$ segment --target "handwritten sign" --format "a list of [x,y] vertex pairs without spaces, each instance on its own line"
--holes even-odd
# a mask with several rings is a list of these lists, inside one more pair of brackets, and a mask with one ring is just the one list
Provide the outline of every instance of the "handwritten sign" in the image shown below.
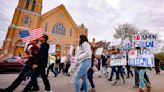
[[119,66],[126,65],[127,64],[126,59],[126,53],[120,53],[122,54],[118,54],[114,55],[114,54],[110,56],[110,65],[113,66]]
[[130,38],[127,38],[123,40],[122,41],[121,49],[124,51],[125,50],[129,50],[131,47],[131,43],[129,39]]
[[134,66],[147,67],[154,67],[154,54],[152,50],[131,50],[128,54],[129,58],[128,56],[128,65]]
[[157,36],[156,34],[148,34],[146,35],[133,35],[132,40],[133,38],[132,46],[135,47],[148,48],[153,48],[157,46],[157,40],[156,42]]

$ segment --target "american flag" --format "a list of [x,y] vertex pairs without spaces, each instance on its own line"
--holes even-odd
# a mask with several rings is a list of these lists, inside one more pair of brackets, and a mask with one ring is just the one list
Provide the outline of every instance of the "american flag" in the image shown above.
[[29,42],[33,40],[37,39],[43,36],[42,28],[37,28],[39,29],[28,30],[30,31],[26,30],[19,32],[19,34],[23,42]]

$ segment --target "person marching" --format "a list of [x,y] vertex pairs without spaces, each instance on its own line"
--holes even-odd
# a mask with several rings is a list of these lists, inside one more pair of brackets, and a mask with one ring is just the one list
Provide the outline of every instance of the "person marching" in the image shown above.
[[30,91],[31,87],[37,84],[37,79],[40,74],[42,78],[44,83],[46,92],[52,92],[50,88],[50,84],[48,79],[47,78],[46,74],[45,73],[45,69],[47,66],[48,60],[48,56],[49,44],[47,43],[48,37],[47,35],[43,35],[40,39],[39,37],[39,41],[42,42],[40,46],[40,48],[38,52],[37,59],[37,63],[34,64],[33,67],[35,69],[31,76],[31,80],[30,81],[26,86],[23,91],[23,92],[27,92]]
[[[93,68],[95,60],[94,48],[93,50],[92,59],[92,63],[90,68],[87,73],[89,75],[87,76],[90,83],[92,89],[88,91],[91,92],[96,92],[95,87],[94,81],[93,80],[93,76],[94,72]],[[84,89],[83,85],[82,84],[81,91],[85,90]]]
[[50,68],[51,70],[54,74],[54,78],[55,76],[56,78],[57,74],[54,70],[54,66],[56,62],[56,56],[53,54],[49,54],[49,65],[47,71],[47,76],[48,78],[49,73]]
[[84,92],[88,92],[87,76],[87,72],[91,66],[91,62],[92,54],[91,46],[86,36],[84,35],[80,35],[79,48],[80,46],[80,53],[77,57],[77,61],[76,66],[78,66],[75,77],[75,83],[74,81],[75,87],[75,92],[80,92],[80,86],[81,88],[80,84],[80,80],[82,77],[82,84],[84,88]]
[[[30,45],[27,46],[30,46],[31,44],[31,48],[28,50],[26,49],[24,57],[24,59],[28,58],[27,62],[25,62],[25,64],[22,69],[18,76],[12,84],[8,87],[4,89],[0,89],[0,92],[13,92],[20,84],[26,77],[30,75],[33,70],[33,67],[32,67],[37,61],[37,56],[39,48],[38,49],[37,42],[39,41],[36,40],[32,40],[34,41],[30,41]],[[35,86],[39,87],[38,86],[37,83]]]
[[[116,73],[116,81],[111,84],[115,85],[116,85],[116,84],[120,78],[119,75],[120,73],[123,80],[124,85],[125,83],[125,81],[122,69],[122,65],[120,66],[116,66],[116,70],[117,68]],[[119,49],[115,49],[115,52],[114,50],[113,54],[118,55],[120,54],[120,50]]]

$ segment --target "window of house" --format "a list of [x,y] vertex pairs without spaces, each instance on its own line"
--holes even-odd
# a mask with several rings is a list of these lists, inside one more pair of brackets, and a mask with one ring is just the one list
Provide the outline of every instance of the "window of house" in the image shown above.
[[66,33],[64,25],[60,23],[58,23],[54,25],[52,31],[53,34],[64,35],[66,35]]

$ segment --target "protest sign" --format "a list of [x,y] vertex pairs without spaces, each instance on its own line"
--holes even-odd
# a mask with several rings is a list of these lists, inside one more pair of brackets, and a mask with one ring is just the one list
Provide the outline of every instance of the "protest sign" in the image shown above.
[[132,46],[135,47],[148,48],[150,49],[156,47],[157,43],[156,38],[157,40],[157,35],[155,34],[149,34],[145,35],[133,35],[132,40],[133,38]]
[[130,38],[127,38],[123,40],[122,39],[122,43],[121,48],[123,51],[128,50],[131,48],[131,43],[129,39]]
[[113,66],[117,66],[126,65],[127,64],[126,57],[126,53],[123,53],[119,54],[114,54],[110,56],[110,65]]
[[68,55],[72,56],[73,52],[73,48],[74,50],[73,45],[70,45],[70,49],[69,50]]
[[147,67],[154,67],[154,54],[152,50],[148,50],[147,49],[143,50],[131,50],[128,54],[128,65],[134,66]]
[[96,55],[102,55],[103,51],[103,48],[98,48],[96,51]]
[[54,53],[55,54],[56,49],[56,45],[55,44],[51,44],[49,49],[49,53],[52,54]]

